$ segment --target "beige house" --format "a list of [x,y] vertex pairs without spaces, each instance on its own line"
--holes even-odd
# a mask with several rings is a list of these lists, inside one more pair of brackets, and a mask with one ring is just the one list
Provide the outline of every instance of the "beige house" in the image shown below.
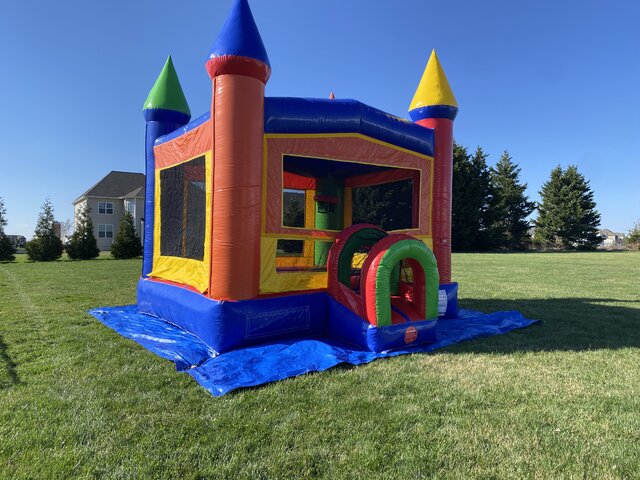
[[74,201],[74,215],[77,219],[78,212],[87,204],[90,209],[90,213],[99,250],[110,250],[114,238],[125,211],[129,211],[133,217],[137,234],[142,239],[144,228],[144,211],[145,175],[140,173],[112,171]]
[[603,247],[622,247],[624,244],[625,235],[622,233],[614,232],[608,229],[603,229],[598,232],[604,238],[600,246]]

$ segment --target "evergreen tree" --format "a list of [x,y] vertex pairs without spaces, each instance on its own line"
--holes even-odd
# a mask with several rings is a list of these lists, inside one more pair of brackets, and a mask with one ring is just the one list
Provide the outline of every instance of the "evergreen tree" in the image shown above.
[[33,239],[26,244],[25,249],[29,260],[36,261],[52,261],[60,258],[63,252],[63,245],[61,239],[55,234],[54,225],[54,211],[50,200],[47,198],[43,204],[39,216],[35,231],[35,235]]
[[453,151],[452,228],[452,246],[455,251],[485,250],[495,248],[493,233],[490,229],[493,222],[492,195],[489,170],[486,163],[487,156],[480,146],[471,157],[466,148],[456,144]]
[[498,246],[512,250],[522,250],[526,248],[530,239],[529,233],[530,223],[527,218],[535,208],[535,203],[530,201],[525,194],[527,184],[521,184],[519,179],[520,169],[512,160],[506,149],[495,167],[491,169],[491,181],[493,193],[493,223],[491,229]]
[[0,234],[0,261],[6,262],[15,261],[15,256],[16,250],[9,237],[3,234]]
[[576,166],[570,165],[564,172],[560,166],[552,170],[549,180],[543,185],[540,193],[542,201],[538,209],[538,216],[535,222],[536,229],[535,234],[535,242],[545,248],[565,248],[594,249],[601,241],[601,237],[598,233],[598,228],[600,224],[600,215],[596,208],[592,190],[584,176],[579,173]]
[[125,212],[120,224],[119,228],[111,247],[111,255],[117,259],[126,259],[138,257],[142,254],[142,248],[141,241],[135,231],[134,223],[132,215],[128,212]]
[[494,250],[500,247],[500,237],[499,232],[496,232],[493,227],[496,221],[498,212],[496,212],[494,207],[495,203],[494,198],[495,196],[491,179],[491,172],[487,164],[487,160],[488,156],[479,145],[471,159],[476,178],[475,182],[478,196],[477,200],[480,206],[479,217],[479,227],[475,250],[484,251],[489,251]]
[[629,248],[636,249],[640,249],[640,220],[638,220],[629,232],[625,239],[625,243],[627,244]]
[[535,227],[534,242],[538,245],[544,248],[561,248],[561,239],[559,235],[565,222],[562,214],[563,206],[563,171],[559,165],[551,171],[549,180],[543,184],[540,193],[542,201],[538,206],[538,214],[534,223]]
[[304,218],[305,212],[304,207],[298,199],[293,196],[287,199],[285,196],[285,204],[286,206],[283,213],[283,226],[293,227],[304,228]]
[[6,216],[7,213],[6,208],[4,204],[4,200],[1,196],[0,199],[0,235],[5,235],[4,229],[8,223]]
[[0,196],[0,261],[11,261],[15,260],[15,255],[14,255],[16,251],[13,245],[9,239],[6,235],[4,229],[8,223],[6,217],[6,209],[3,198]]
[[471,191],[467,186],[472,183],[472,174],[471,159],[466,147],[454,143],[453,152],[453,170],[452,193],[452,249],[455,251],[467,251],[472,249],[479,224],[477,213],[478,209],[474,207],[474,202],[471,201],[473,195]]
[[78,212],[76,218],[76,228],[65,248],[69,257],[73,260],[81,260],[92,259],[98,257],[100,252],[97,246],[97,242],[94,233],[92,220],[89,215],[90,209],[86,203]]

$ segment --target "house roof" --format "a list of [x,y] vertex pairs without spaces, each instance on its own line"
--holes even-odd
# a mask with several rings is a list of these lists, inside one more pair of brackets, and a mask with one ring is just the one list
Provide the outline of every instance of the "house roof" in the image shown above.
[[145,175],[141,173],[114,171],[111,172],[80,196],[73,202],[74,204],[87,197],[122,198],[138,197],[144,195]]
[[620,232],[614,232],[608,229],[601,229],[603,230],[599,230],[599,233],[608,237],[611,236],[613,236],[624,237],[624,233]]
[[127,198],[144,197],[145,195],[145,187],[143,186],[137,188],[130,192],[129,192],[121,197]]

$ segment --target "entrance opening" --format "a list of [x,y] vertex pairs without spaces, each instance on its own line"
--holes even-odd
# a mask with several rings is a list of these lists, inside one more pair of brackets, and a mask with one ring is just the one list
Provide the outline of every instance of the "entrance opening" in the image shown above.
[[424,279],[424,271],[421,265],[415,259],[404,259],[398,264],[398,268],[392,272],[390,283],[391,297],[390,295],[391,319],[392,324],[404,323],[410,321],[417,321],[424,320],[424,311],[421,315],[420,309],[416,304],[415,291],[416,281],[420,286],[420,279]]
[[387,236],[386,232],[373,226],[368,228],[362,228],[351,235],[346,241],[340,252],[338,263],[338,281],[351,289],[357,293],[360,293],[361,270],[365,262],[369,252],[376,242]]

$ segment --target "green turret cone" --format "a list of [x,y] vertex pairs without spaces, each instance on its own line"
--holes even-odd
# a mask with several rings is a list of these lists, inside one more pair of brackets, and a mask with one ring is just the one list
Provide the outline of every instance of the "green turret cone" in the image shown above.
[[181,86],[175,69],[170,55],[169,56],[153,87],[149,93],[142,110],[157,109],[168,110],[183,113],[190,116],[190,110]]

